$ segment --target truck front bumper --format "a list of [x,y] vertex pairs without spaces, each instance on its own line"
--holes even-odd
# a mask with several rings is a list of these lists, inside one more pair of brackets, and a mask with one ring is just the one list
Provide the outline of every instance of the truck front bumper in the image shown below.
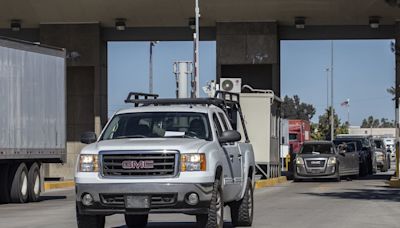
[[[212,195],[213,187],[213,183],[193,184],[183,183],[185,184],[155,183],[126,183],[114,184],[76,184],[76,202],[78,210],[81,214],[96,215],[129,214],[167,213],[204,214],[208,212]],[[126,201],[128,196],[148,196],[150,200],[150,206],[147,208],[137,208],[133,209],[127,206]],[[93,203],[90,207],[82,204],[82,196],[89,193],[93,197]],[[195,206],[188,203],[188,195],[195,192],[198,195],[199,201]]]

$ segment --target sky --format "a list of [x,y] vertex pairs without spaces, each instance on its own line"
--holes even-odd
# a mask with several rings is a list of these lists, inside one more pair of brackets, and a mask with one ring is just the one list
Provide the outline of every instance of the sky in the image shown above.
[[[371,115],[378,119],[383,118],[394,119],[394,104],[391,96],[385,90],[394,85],[395,75],[395,59],[390,47],[391,40],[350,40],[342,41],[333,41],[334,48],[333,63],[334,91],[334,106],[343,122],[347,120],[347,109],[339,105],[344,101],[350,98],[350,125],[361,125],[362,119]],[[327,106],[327,74],[326,69],[330,67],[331,59],[331,41],[281,41],[281,95],[298,95],[302,101],[314,105],[317,111],[312,121],[317,122],[318,116],[322,114]],[[148,92],[149,58],[149,42],[108,42],[108,102],[109,116],[119,109],[131,106],[122,103],[130,91],[141,92]],[[193,59],[193,42],[189,41],[159,42],[153,49],[154,92],[160,94],[160,97],[175,97],[175,78],[173,72],[173,62],[178,61],[189,61]],[[216,78],[216,43],[212,41],[201,41],[200,46],[200,87],[205,86],[206,82]],[[205,95],[201,90],[201,95]]]

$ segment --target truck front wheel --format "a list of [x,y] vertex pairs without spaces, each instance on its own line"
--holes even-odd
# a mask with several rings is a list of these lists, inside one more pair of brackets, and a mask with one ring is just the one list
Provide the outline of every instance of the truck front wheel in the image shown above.
[[78,209],[76,206],[76,211],[77,227],[80,228],[104,228],[105,224],[105,216],[95,215],[86,215],[80,214]]
[[200,228],[222,228],[224,223],[224,215],[223,217],[224,211],[223,192],[221,187],[220,180],[217,179],[214,184],[213,188],[212,197],[208,214],[204,214],[198,215],[196,216],[197,222]]
[[128,227],[129,228],[143,228],[147,226],[148,220],[148,215],[125,215],[125,218],[126,224]]
[[253,211],[254,209],[253,190],[250,178],[247,183],[245,192],[244,197],[240,201],[234,202],[232,203],[230,207],[231,209],[231,213],[232,223],[234,227],[239,226],[251,226],[253,221]]

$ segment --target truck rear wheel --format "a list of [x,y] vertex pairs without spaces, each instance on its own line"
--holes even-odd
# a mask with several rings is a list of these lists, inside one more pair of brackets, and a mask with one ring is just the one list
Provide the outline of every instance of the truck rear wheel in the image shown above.
[[28,199],[28,171],[26,166],[25,163],[19,163],[21,164],[15,166],[16,168],[10,174],[12,178],[11,185],[11,189],[10,194],[11,202],[16,203],[26,203]]
[[231,213],[232,223],[234,227],[239,226],[251,226],[253,221],[254,200],[253,199],[253,190],[250,178],[247,184],[244,196],[240,201],[234,202],[232,203],[230,207],[231,209]]
[[37,202],[39,199],[41,191],[41,184],[40,169],[38,163],[34,162],[36,163],[33,163],[29,170],[28,175],[28,197],[29,201],[33,202]]
[[224,218],[223,213],[224,215],[224,209],[223,194],[220,182],[221,181],[217,179],[214,184],[213,190],[212,197],[208,214],[205,214],[197,215],[196,218],[198,225],[201,228],[222,228],[224,223]]
[[10,196],[9,177],[9,165],[7,164],[3,164],[5,165],[0,165],[0,203],[8,203],[10,200]]
[[80,228],[104,228],[105,224],[105,216],[95,215],[86,215],[80,214],[78,209],[76,206],[76,211],[77,227]]
[[128,228],[143,228],[147,226],[148,220],[148,215],[125,215],[125,221]]

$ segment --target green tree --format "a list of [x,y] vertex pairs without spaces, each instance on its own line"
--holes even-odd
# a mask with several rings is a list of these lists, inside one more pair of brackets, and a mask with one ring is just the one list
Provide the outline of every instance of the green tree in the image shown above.
[[[326,140],[330,140],[331,138],[331,133],[330,128],[331,124],[330,120],[331,110],[327,109],[323,115],[319,116],[319,120],[318,124],[317,131],[313,132],[313,139],[320,140],[324,139]],[[348,132],[348,125],[344,123],[342,124],[338,116],[334,110],[334,135],[341,134],[347,134]]]
[[368,116],[370,117],[363,119],[361,126],[363,128],[391,128],[395,127],[394,120],[390,121],[386,118],[376,119],[372,116]]
[[282,106],[283,118],[286,119],[299,119],[303,120],[310,121],[313,116],[314,116],[316,111],[313,105],[305,103],[300,101],[300,98],[296,95],[294,95],[292,99],[292,97],[285,96],[283,100]]

